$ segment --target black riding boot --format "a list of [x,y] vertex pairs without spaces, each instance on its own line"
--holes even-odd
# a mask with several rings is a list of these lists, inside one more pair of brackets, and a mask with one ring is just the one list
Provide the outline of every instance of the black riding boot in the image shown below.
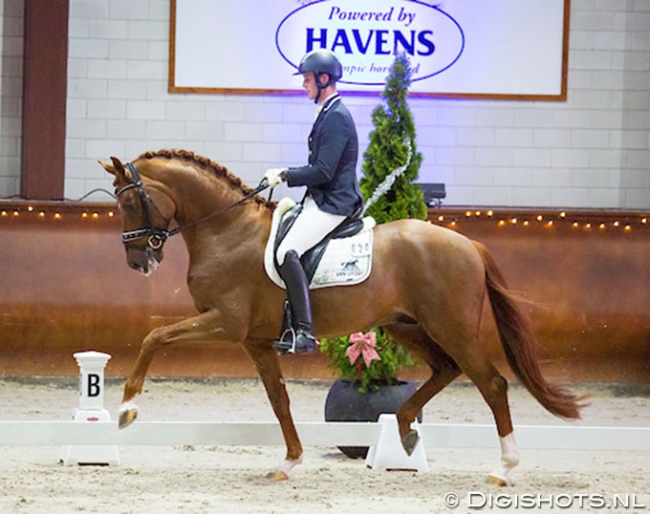
[[317,351],[318,343],[313,333],[313,326],[308,284],[306,276],[297,252],[290,250],[285,256],[284,263],[280,266],[279,271],[286,285],[289,302],[291,306],[293,323],[295,330],[295,338],[294,342],[284,341],[276,341],[276,349],[282,353],[313,353]]

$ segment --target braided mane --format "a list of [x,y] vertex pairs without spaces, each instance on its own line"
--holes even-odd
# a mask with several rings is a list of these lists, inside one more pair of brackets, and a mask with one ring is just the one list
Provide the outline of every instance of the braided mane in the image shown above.
[[[191,151],[181,149],[177,150],[171,149],[162,149],[157,151],[148,151],[140,155],[137,159],[151,159],[156,158],[179,159],[195,163],[204,169],[207,169],[220,178],[226,179],[233,187],[237,188],[245,195],[250,194],[254,190],[245,185],[242,180],[231,172],[225,167],[205,157],[198,155]],[[276,207],[276,202],[272,202],[259,195],[255,195],[253,198],[257,203],[272,209]]]

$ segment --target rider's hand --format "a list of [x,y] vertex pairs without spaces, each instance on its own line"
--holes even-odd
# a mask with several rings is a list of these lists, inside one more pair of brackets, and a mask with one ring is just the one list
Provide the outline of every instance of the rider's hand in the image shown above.
[[273,188],[280,184],[281,182],[285,180],[285,175],[288,168],[273,168],[267,170],[265,174],[265,178],[269,187]]

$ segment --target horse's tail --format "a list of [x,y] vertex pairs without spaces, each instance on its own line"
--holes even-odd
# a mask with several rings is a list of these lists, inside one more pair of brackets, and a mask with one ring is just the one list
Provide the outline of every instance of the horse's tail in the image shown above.
[[517,304],[516,295],[508,290],[504,279],[496,263],[489,252],[482,244],[474,242],[483,261],[486,272],[486,284],[491,307],[494,315],[499,336],[508,362],[518,379],[546,410],[555,415],[563,418],[580,419],[580,411],[585,405],[581,403],[582,398],[576,396],[564,387],[547,383],[541,373],[536,352],[536,341],[527,318]]

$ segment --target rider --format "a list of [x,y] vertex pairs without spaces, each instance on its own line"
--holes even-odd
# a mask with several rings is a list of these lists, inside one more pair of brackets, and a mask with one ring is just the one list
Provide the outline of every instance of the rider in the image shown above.
[[296,337],[293,347],[288,348],[280,343],[275,343],[278,350],[301,353],[311,353],[317,350],[317,343],[314,333],[309,294],[309,285],[299,257],[317,244],[348,217],[359,211],[363,203],[356,172],[359,147],[354,120],[337,92],[336,82],[342,77],[342,65],[333,53],[323,48],[307,53],[300,62],[297,75],[302,74],[304,88],[309,98],[317,104],[317,113],[308,141],[309,153],[308,162],[305,166],[266,170],[265,178],[269,186],[274,187],[285,180],[289,187],[306,186],[307,190],[302,202],[302,209],[295,222],[278,248],[276,255],[280,273],[286,285],[288,298],[292,309]]

